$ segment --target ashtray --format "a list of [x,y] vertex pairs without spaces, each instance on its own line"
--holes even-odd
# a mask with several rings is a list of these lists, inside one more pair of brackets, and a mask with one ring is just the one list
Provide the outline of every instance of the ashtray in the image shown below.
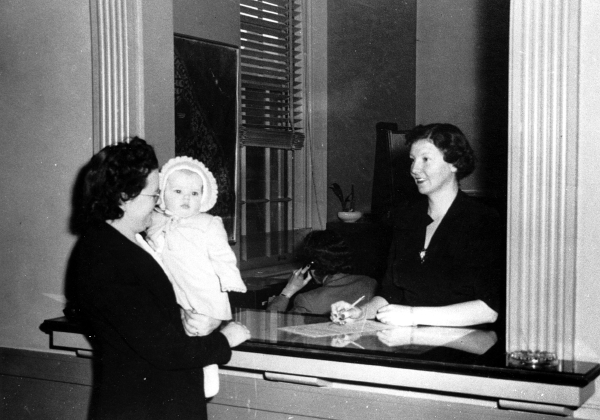
[[518,367],[539,368],[551,369],[558,366],[558,360],[556,354],[552,352],[535,350],[537,351],[527,350],[517,351],[511,352],[508,356],[508,362],[510,366]]

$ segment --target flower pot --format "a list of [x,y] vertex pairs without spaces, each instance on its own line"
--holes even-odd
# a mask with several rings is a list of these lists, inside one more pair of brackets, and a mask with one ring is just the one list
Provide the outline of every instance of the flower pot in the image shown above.
[[347,223],[353,223],[360,219],[362,216],[362,212],[359,211],[345,212],[342,211],[337,213],[339,219]]

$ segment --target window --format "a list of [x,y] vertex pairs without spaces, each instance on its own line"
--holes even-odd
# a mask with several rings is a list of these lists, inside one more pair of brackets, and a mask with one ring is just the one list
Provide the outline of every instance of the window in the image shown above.
[[266,265],[287,261],[292,253],[298,226],[293,223],[296,204],[294,190],[296,181],[294,163],[297,153],[304,147],[304,76],[302,6],[299,0],[241,0],[241,66],[240,189],[239,193],[241,237],[240,242],[240,260],[242,267],[248,268],[254,265]]

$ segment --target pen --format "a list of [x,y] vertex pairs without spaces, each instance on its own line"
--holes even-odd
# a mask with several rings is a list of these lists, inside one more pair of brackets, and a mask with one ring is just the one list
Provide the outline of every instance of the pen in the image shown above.
[[346,310],[352,309],[353,308],[366,297],[365,296],[364,294],[363,296],[356,300],[349,308],[345,309]]
[[361,349],[365,350],[365,348],[357,343],[356,343],[353,341],[351,341],[350,344],[352,344],[356,346]]

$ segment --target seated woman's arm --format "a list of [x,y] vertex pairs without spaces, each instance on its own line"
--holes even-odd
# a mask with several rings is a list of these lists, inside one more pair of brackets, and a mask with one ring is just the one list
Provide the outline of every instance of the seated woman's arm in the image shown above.
[[380,308],[375,316],[378,321],[388,324],[403,326],[419,325],[450,326],[454,327],[475,325],[495,322],[498,316],[497,312],[490,308],[487,304],[480,300],[475,300],[446,306],[432,307],[413,307],[401,305],[390,305]]
[[413,307],[388,303],[385,299],[377,295],[371,301],[361,307],[353,308],[346,302],[337,302],[332,305],[331,316],[332,321],[340,323],[351,322],[363,319],[376,319],[381,322],[392,325],[405,326],[424,325],[458,327],[475,325],[495,322],[499,314],[481,300],[477,300],[444,306],[434,307]]
[[266,308],[267,311],[270,311],[285,312],[289,306],[290,298],[284,295],[280,294],[272,298],[268,304]]

